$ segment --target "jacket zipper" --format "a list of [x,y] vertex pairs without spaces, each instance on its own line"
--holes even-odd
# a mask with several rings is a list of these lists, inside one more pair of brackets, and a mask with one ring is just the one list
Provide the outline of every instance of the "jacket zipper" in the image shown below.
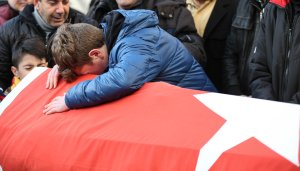
[[[246,58],[243,59],[245,59],[240,72],[241,75],[240,80],[241,78],[245,78],[247,79],[242,81],[246,81],[246,85],[250,84],[249,83],[249,67],[246,65],[250,65],[251,59],[250,60],[251,52],[255,51],[254,50],[254,46],[253,43],[255,42],[257,35],[253,34],[254,36],[252,41],[251,48],[247,51],[245,50],[248,45],[250,44],[244,43],[243,48],[243,52],[242,56]],[[251,1],[250,4],[251,5],[252,5],[255,10],[255,29],[254,27],[256,34],[262,18],[263,10],[262,12],[263,8],[259,5],[263,5],[261,1],[253,3],[255,2]],[[246,32],[244,36],[245,43],[246,42],[247,42],[249,38],[249,32]],[[247,87],[248,91],[249,91],[248,85]],[[256,4],[259,3],[261,4]]]
[[291,21],[289,17],[288,16],[289,28],[287,43],[287,47],[286,58],[284,60],[284,66],[282,76],[282,84],[280,94],[280,99],[278,100],[284,100],[284,96],[286,89],[288,80],[289,70],[289,63],[291,50],[292,38],[295,22],[297,19],[296,15],[295,14]]

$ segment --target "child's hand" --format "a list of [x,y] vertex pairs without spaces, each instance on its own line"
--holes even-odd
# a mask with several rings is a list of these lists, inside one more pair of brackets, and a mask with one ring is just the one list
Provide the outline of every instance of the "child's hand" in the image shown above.
[[65,101],[65,95],[63,96],[59,96],[54,98],[49,104],[45,105],[43,112],[43,113],[47,115],[51,114],[58,113],[66,111],[67,111],[70,109],[66,106]]
[[56,88],[58,84],[58,80],[60,79],[60,75],[58,69],[59,68],[58,65],[55,65],[51,70],[48,75],[48,76],[46,84],[46,88],[49,89]]

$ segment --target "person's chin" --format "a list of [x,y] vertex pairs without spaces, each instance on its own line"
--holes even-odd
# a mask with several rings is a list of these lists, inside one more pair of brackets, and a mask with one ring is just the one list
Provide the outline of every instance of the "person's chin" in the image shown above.
[[65,21],[63,20],[59,21],[55,21],[51,22],[51,26],[56,27],[58,27],[62,25],[62,23],[63,25]]

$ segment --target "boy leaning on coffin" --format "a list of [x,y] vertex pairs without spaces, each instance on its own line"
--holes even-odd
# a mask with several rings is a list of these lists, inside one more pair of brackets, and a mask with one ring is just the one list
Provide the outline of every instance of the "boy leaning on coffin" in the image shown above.
[[101,25],[103,30],[87,24],[65,24],[59,28],[53,38],[51,48],[52,54],[57,65],[50,71],[46,85],[48,89],[56,88],[60,74],[67,81],[73,81],[77,76],[87,74],[94,74],[99,75],[92,80],[85,81],[78,84],[71,88],[65,95],[54,98],[49,104],[45,105],[44,114],[49,114],[66,111],[70,109],[92,106],[115,100],[128,95],[136,91],[146,82],[160,81],[164,81],[181,87],[209,91],[217,91],[201,67],[180,41],[163,30],[158,25],[158,19],[155,12],[148,10],[116,10],[108,14],[104,19]]

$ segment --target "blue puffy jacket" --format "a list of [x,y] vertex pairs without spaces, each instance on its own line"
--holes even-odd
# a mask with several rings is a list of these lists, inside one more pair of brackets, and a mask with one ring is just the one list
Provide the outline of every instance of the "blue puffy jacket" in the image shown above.
[[[111,13],[121,13],[125,18],[123,25],[109,54],[109,70],[105,73],[96,77],[95,79],[83,82],[76,85],[67,92],[65,100],[66,104],[69,108],[77,108],[96,105],[121,98],[134,92],[147,82],[162,81],[182,87],[187,88],[209,91],[216,91],[215,87],[208,78],[202,68],[195,60],[180,41],[166,32],[158,26],[158,19],[155,12],[148,10],[116,10]],[[108,23],[101,23],[106,36],[108,33],[109,27]]]

